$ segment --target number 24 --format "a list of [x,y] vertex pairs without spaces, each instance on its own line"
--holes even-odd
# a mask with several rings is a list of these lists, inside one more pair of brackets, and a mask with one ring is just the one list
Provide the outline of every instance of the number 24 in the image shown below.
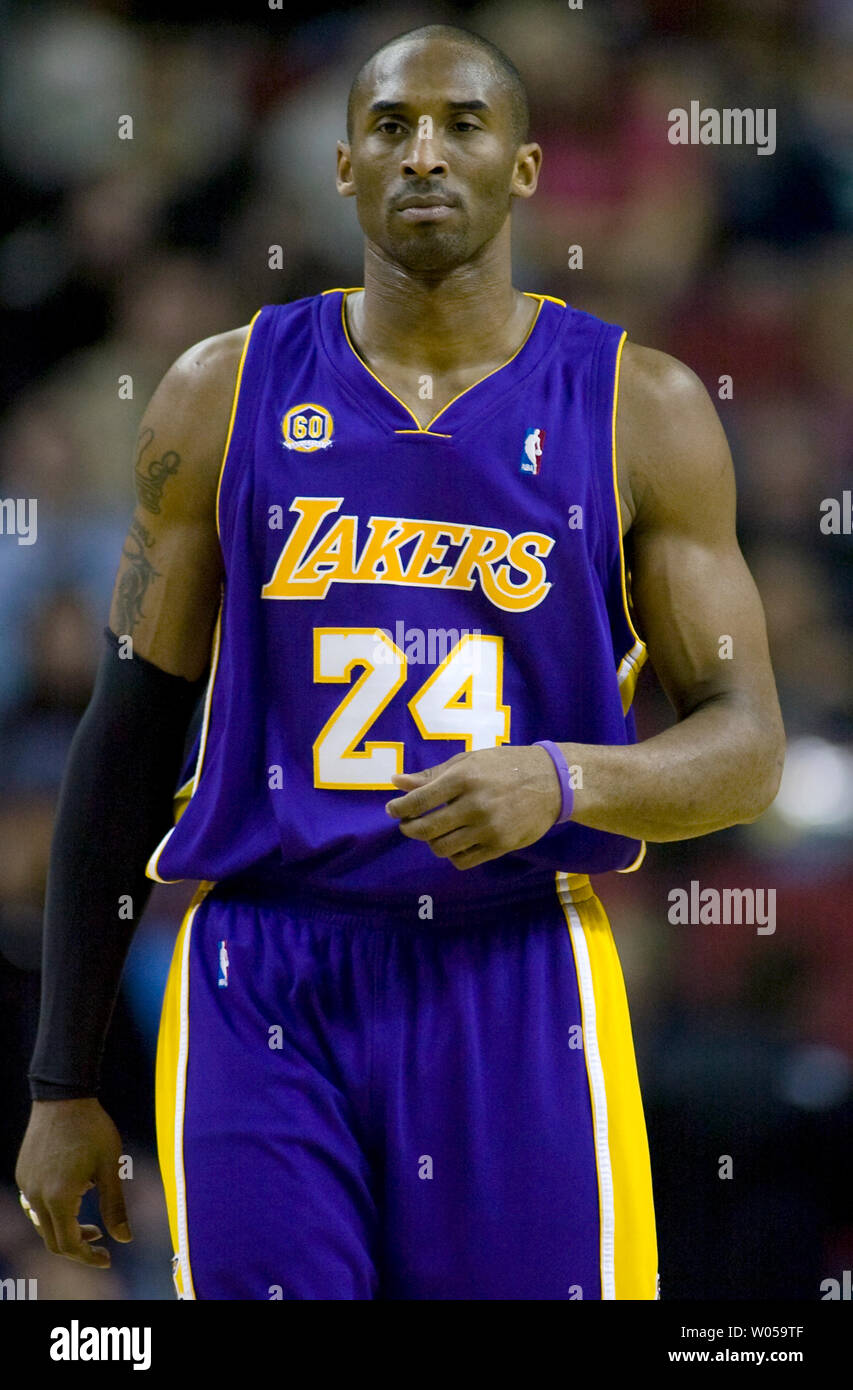
[[[359,748],[372,724],[406,682],[407,661],[403,651],[380,630],[373,628],[319,628],[314,630],[314,682],[349,682],[350,688],[326,722],[313,744],[314,784],[317,788],[346,789],[394,789],[391,774],[403,771],[404,744],[397,741],[367,741]],[[416,724],[424,739],[462,739],[467,750],[490,748],[509,741],[511,710],[502,703],[503,665],[503,638],[466,633],[407,703]],[[358,665],[364,669],[353,683],[353,672]]]

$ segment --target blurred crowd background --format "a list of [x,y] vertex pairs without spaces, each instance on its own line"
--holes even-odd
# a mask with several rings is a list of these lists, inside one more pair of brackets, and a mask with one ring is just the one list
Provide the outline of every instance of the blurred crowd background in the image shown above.
[[[651,846],[640,873],[598,881],[616,933],[629,991],[652,1150],[664,1298],[821,1298],[821,1282],[853,1267],[851,1157],[853,1066],[851,565],[853,537],[821,531],[821,503],[850,489],[853,10],[832,0],[608,0],[578,10],[557,1],[300,10],[299,20],[266,4],[185,6],[115,3],[0,3],[0,398],[0,497],[38,499],[38,543],[0,534],[0,1059],[4,1115],[0,1145],[0,1277],[38,1277],[40,1298],[171,1298],[170,1248],[153,1141],[153,1059],[161,991],[186,888],[157,888],[135,941],[112,1031],[103,1097],[135,1162],[128,1198],[137,1241],[116,1250],[109,1275],[46,1256],[17,1204],[13,1164],[29,1111],[25,1077],[37,1020],[40,920],[55,800],[70,739],[90,691],[132,496],[132,444],[143,407],[165,369],[192,342],[247,321],[258,306],[361,282],[361,238],[353,205],[334,192],[335,139],[343,138],[346,95],[356,68],[381,41],[424,22],[454,20],[502,45],[524,75],[545,160],[539,194],[515,213],[515,282],[625,325],[633,339],[675,354],[694,367],[715,399],[736,460],[741,541],[762,595],[789,741],[785,780],[776,804],[758,823],[679,845]],[[748,147],[671,146],[667,112],[691,104],[777,110],[777,150],[768,157]],[[776,933],[740,926],[674,926],[668,920],[668,892],[695,879],[705,886],[776,889]],[[647,667],[636,701],[641,737],[671,722],[671,710]],[[133,115],[133,140],[118,139],[119,116]],[[570,245],[583,247],[583,269],[568,269]],[[283,269],[269,269],[270,246],[283,247]],[[122,399],[118,379],[130,374],[134,396]],[[732,377],[731,399],[718,397],[721,375]],[[718,1177],[724,1154],[732,1157],[732,1179]]]

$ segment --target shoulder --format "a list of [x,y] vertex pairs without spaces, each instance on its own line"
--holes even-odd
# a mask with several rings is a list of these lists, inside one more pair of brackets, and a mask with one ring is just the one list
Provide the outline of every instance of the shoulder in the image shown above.
[[165,459],[169,459],[169,505],[175,517],[187,519],[207,514],[216,491],[227,438],[238,370],[250,324],[199,341],[180,355],[164,375],[146,408],[138,430],[135,460],[136,490],[140,500],[163,471]]
[[664,352],[626,341],[622,356],[619,391],[619,410],[626,425],[637,427],[652,425],[658,430],[678,432],[685,424],[700,422],[710,416],[716,419],[716,413],[704,385],[695,373],[684,363]]
[[175,428],[202,429],[205,433],[218,430],[223,415],[229,418],[239,365],[251,325],[244,325],[239,328],[209,337],[191,346],[175,360],[158,385],[149,408],[158,413],[165,410]]
[[177,358],[163,379],[162,385],[168,382],[176,392],[190,395],[215,393],[225,390],[233,390],[240,361],[249,333],[250,325],[246,325],[206,338],[193,345]]
[[190,347],[173,362],[159,383],[146,412],[168,416],[174,429],[200,429],[206,433],[218,429],[223,414],[229,418],[239,364],[250,328],[248,324],[199,341]]
[[627,342],[622,353],[616,417],[616,449],[621,492],[633,522],[654,505],[657,510],[668,503],[676,510],[687,495],[695,497],[731,477],[731,459],[722,425],[714,405],[703,383],[687,365],[662,351]]

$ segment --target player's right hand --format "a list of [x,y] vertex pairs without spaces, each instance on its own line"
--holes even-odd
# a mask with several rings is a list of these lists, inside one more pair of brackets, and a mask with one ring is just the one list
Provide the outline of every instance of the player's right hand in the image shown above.
[[50,1251],[94,1267],[108,1268],[112,1260],[107,1249],[92,1243],[103,1237],[99,1226],[79,1224],[78,1217],[83,1195],[94,1186],[98,1188],[102,1220],[110,1236],[123,1243],[132,1240],[118,1168],[123,1148],[117,1128],[95,1097],[79,1099],[33,1102],[31,1115],[18,1158],[15,1176],[25,1210]]

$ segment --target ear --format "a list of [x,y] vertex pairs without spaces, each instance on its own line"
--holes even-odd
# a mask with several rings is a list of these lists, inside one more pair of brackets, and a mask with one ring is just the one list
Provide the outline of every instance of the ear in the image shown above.
[[356,191],[353,177],[350,148],[349,143],[338,141],[336,149],[337,172],[336,185],[338,193],[344,197],[354,196]]
[[511,196],[526,198],[532,197],[536,190],[543,157],[541,147],[533,142],[519,146],[516,156],[516,162],[511,185]]

